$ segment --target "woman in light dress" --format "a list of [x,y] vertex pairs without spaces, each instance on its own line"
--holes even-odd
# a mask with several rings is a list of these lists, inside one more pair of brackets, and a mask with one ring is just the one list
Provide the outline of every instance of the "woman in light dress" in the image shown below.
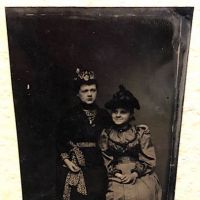
[[113,124],[109,129],[104,129],[101,135],[99,144],[101,148],[108,174],[108,188],[106,196],[106,200],[161,200],[162,192],[157,175],[155,174],[156,158],[154,147],[151,140],[151,134],[147,125],[131,125],[131,122],[134,118],[134,109],[141,109],[138,101],[130,91],[126,90],[123,86],[119,86],[119,91],[113,95],[112,99],[105,104],[105,107],[110,110],[113,122]]

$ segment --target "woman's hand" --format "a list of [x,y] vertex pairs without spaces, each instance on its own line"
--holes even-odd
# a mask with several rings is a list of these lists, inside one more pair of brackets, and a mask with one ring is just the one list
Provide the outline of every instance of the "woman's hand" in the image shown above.
[[115,173],[115,177],[120,178],[118,179],[122,179],[123,176],[125,176],[120,173]]
[[130,183],[135,184],[136,180],[138,176],[139,175],[135,172],[134,172],[130,174],[123,174],[121,178],[122,182],[122,183],[127,184],[125,183]]
[[80,171],[80,168],[77,166],[72,162],[68,159],[64,159],[64,162],[66,166],[67,166],[70,171],[75,172],[75,173]]

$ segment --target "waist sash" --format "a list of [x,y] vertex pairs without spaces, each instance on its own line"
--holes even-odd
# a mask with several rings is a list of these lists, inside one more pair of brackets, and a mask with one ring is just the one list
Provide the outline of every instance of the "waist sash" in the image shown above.
[[[71,187],[76,187],[78,193],[82,194],[83,195],[87,195],[87,192],[84,178],[83,173],[83,172],[80,168],[80,171],[76,173],[75,173],[71,171],[68,172],[65,183],[63,195],[63,200],[70,200],[71,191]],[[70,145],[71,144],[73,148],[70,151],[71,158],[70,159],[75,165],[83,167],[85,166],[85,159],[83,154],[77,145],[70,141]]]
[[137,160],[135,158],[128,156],[122,156],[120,157],[119,157],[116,159],[118,163],[127,163],[134,162]]
[[75,144],[80,148],[84,148],[95,147],[97,146],[95,142],[79,142]]

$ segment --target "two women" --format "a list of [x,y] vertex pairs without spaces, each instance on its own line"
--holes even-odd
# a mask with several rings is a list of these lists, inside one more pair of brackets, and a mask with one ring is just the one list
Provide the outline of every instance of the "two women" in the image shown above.
[[64,187],[62,200],[118,200],[122,199],[129,200],[161,200],[161,189],[156,175],[154,171],[156,160],[154,149],[151,140],[151,136],[147,125],[131,125],[131,120],[134,119],[134,109],[139,109],[140,107],[136,98],[121,85],[119,90],[105,106],[111,111],[112,121],[106,111],[98,107],[95,102],[97,91],[97,84],[93,72],[89,71],[78,71],[75,82],[77,93],[81,103],[68,112],[62,121],[62,130],[59,134],[59,151],[66,174],[63,186]]

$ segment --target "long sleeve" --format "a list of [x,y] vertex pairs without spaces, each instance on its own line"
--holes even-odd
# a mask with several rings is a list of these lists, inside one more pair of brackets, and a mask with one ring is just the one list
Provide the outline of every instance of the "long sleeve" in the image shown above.
[[108,142],[108,134],[106,130],[104,129],[101,134],[100,137],[99,142],[99,146],[101,150],[103,156],[104,162],[105,165],[108,170],[109,163],[110,165],[111,161],[112,163],[113,157],[112,155],[109,155]]
[[114,158],[111,152],[110,152],[108,140],[108,135],[109,129],[104,129],[101,134],[99,142],[100,149],[101,149],[104,161],[104,164],[107,170],[108,174],[108,175],[113,176],[114,176],[114,174],[118,172],[120,173],[121,171],[116,169],[113,163]]
[[132,170],[132,172],[137,172],[139,176],[142,176],[153,171],[156,165],[156,159],[155,150],[151,140],[151,135],[149,129],[146,125],[138,125],[137,128],[139,136],[140,149],[139,156],[139,161],[136,162],[136,166],[135,169]]
[[61,156],[62,159],[68,158],[69,157],[68,153],[72,147],[71,146],[69,142],[70,140],[70,126],[69,128],[70,123],[69,118],[63,117],[59,122],[57,127],[56,136],[56,143],[58,155]]

